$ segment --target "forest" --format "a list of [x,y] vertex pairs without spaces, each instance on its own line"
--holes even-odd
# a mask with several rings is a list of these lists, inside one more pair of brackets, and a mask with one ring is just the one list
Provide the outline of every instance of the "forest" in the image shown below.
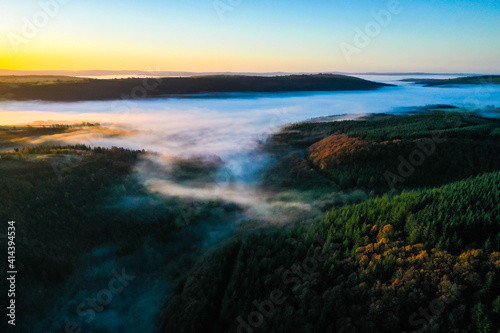
[[461,77],[450,79],[407,79],[401,80],[407,82],[412,82],[416,84],[424,85],[426,87],[435,87],[449,85],[475,85],[496,84],[500,84],[500,75],[477,75],[475,76],[471,76]]
[[[402,116],[378,115],[355,121],[325,122],[308,122],[290,125],[268,140],[266,147],[279,159],[265,180],[271,188],[329,188],[333,190],[360,188],[378,193],[374,198],[356,204],[333,207],[319,223],[269,228],[235,238],[201,258],[188,277],[179,282],[176,295],[165,304],[162,332],[495,332],[500,332],[500,233],[499,214],[500,186],[498,129],[500,121],[459,112],[446,113],[438,106],[429,108],[429,113]],[[391,189],[384,176],[386,170],[396,173],[400,156],[407,156],[420,149],[426,158],[404,182]],[[432,150],[429,140],[440,138]]]
[[300,183],[302,178],[315,179],[315,187],[330,186],[332,182],[342,189],[358,188],[383,193],[390,189],[399,190],[418,187],[437,186],[486,172],[498,170],[500,166],[500,146],[498,142],[498,133],[500,129],[500,121],[454,110],[444,111],[445,106],[428,106],[426,114],[402,115],[381,114],[358,120],[333,122],[306,122],[287,126],[279,133],[271,137],[266,144],[266,149],[276,155],[279,161],[268,173],[266,180],[268,186],[282,187],[289,183]]
[[[190,200],[151,193],[139,180],[136,167],[155,152],[79,145],[48,145],[20,146],[0,152],[0,219],[17,221],[16,240],[20,286],[25,290],[19,299],[21,329],[29,330],[30,322],[46,321],[53,332],[61,332],[71,313],[53,314],[61,306],[56,296],[71,285],[72,290],[92,289],[91,283],[82,279],[75,283],[72,276],[90,262],[89,255],[111,245],[113,255],[141,267],[148,267],[169,283],[153,321],[159,332],[478,332],[500,333],[500,120],[487,118],[449,106],[437,105],[413,114],[378,114],[355,120],[329,122],[311,121],[288,125],[262,143],[262,148],[273,160],[262,176],[260,188],[276,195],[284,191],[334,193],[367,192],[362,199],[326,205],[324,215],[316,221],[260,225],[248,217],[239,226],[227,227],[245,208],[218,200]],[[9,148],[20,139],[69,132],[84,127],[95,128],[100,124],[0,127],[0,145]],[[182,182],[195,174],[210,178],[220,166],[217,162],[204,166],[194,161],[179,161],[172,169],[175,174],[170,178]],[[193,244],[205,244],[204,233],[217,224],[226,231],[208,247]]]
[[[62,306],[58,298],[74,274],[82,269],[99,270],[88,266],[89,254],[110,246],[115,258],[132,258],[143,266],[145,262],[143,251],[165,251],[163,244],[168,243],[172,237],[183,240],[183,248],[170,250],[172,256],[176,256],[175,251],[189,251],[194,254],[198,250],[192,245],[201,240],[199,232],[212,211],[226,208],[229,214],[233,211],[222,203],[184,201],[179,199],[159,197],[147,191],[134,175],[133,168],[149,152],[116,148],[91,147],[84,145],[41,145],[30,147],[20,147],[0,153],[0,219],[7,221],[16,221],[16,259],[18,274],[18,288],[23,291],[16,295],[19,311],[16,328],[20,331],[33,331],[33,323],[48,321],[47,325],[55,332],[63,331],[69,315],[75,315],[75,308],[63,316],[55,316],[49,312]],[[8,138],[31,137],[38,135],[47,135],[82,126],[78,125],[56,125],[44,127],[2,127],[0,139],[4,146],[13,146]],[[190,256],[184,256],[178,266],[170,262],[170,269],[158,270],[176,277],[193,265]],[[77,291],[93,288],[94,280],[80,280],[76,286]],[[7,271],[7,261],[1,260],[0,269]],[[0,245],[6,249],[6,237],[1,237]],[[4,306],[7,298],[3,294],[0,300]],[[6,280],[2,278],[1,286],[6,288]],[[170,257],[164,252],[165,260]],[[7,323],[2,321],[0,328]],[[96,126],[89,123],[84,126]],[[188,221],[191,227],[185,226]]]
[[[500,228],[498,222],[500,173],[494,172],[434,189],[407,192],[395,196],[387,195],[359,204],[331,210],[319,225],[300,226],[287,231],[277,229],[253,234],[228,244],[203,258],[189,277],[179,284],[177,295],[165,307],[163,332],[196,332],[204,329],[208,332],[250,332],[254,331],[273,332],[287,331],[300,332],[469,332],[498,332],[500,320]],[[274,293],[287,300],[281,304],[269,305]]]
[[13,80],[0,80],[0,100],[27,100],[60,101],[114,100],[127,99],[139,99],[170,96],[183,96],[197,94],[281,92],[374,90],[390,85],[369,81],[351,76],[327,74],[316,74],[314,75],[296,75],[265,77],[261,76],[223,75],[188,77],[108,79],[78,79],[72,80],[69,76],[65,79],[57,77],[51,81],[47,79],[42,82],[38,77]]

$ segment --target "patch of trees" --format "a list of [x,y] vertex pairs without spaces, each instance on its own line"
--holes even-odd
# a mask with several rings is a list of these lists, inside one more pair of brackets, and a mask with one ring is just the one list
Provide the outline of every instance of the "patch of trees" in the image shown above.
[[479,85],[496,84],[500,84],[500,75],[484,75],[482,76],[474,76],[462,77],[450,79],[408,79],[402,80],[408,82],[413,82],[417,84],[421,84],[427,87],[439,86],[448,85],[461,85],[465,84],[470,85]]
[[[296,160],[292,163],[278,163],[282,169],[281,174],[288,175],[290,179],[283,179],[280,183],[300,183],[291,170],[302,164],[304,169],[313,169],[321,176],[343,189],[360,188],[384,193],[394,187],[398,189],[437,186],[500,169],[500,145],[498,138],[499,120],[483,118],[464,113],[434,112],[429,114],[406,116],[379,115],[365,120],[322,123],[302,123],[289,126],[268,140],[266,147],[280,159],[289,159],[286,154],[300,152],[303,156],[302,160]],[[268,178],[272,177],[273,169],[269,173]]]
[[[413,191],[394,196],[387,195],[355,205],[332,209],[321,223],[297,228],[289,231],[282,230],[254,233],[241,240],[241,245],[230,245],[221,248],[191,273],[188,283],[180,284],[175,297],[167,304],[163,316],[163,332],[194,332],[203,326],[214,332],[228,331],[295,332],[407,332],[421,330],[459,332],[497,332],[500,328],[500,224],[498,224],[500,192],[500,171],[430,190]],[[282,291],[283,304],[271,306],[266,302],[276,290]],[[321,253],[328,259],[320,262],[312,260],[318,247],[318,239],[324,239]],[[187,312],[190,318],[196,318],[196,324],[184,317]],[[225,278],[208,278],[223,273]],[[218,306],[211,304],[217,299]]]
[[8,83],[0,83],[0,96],[6,99],[23,100],[70,101],[122,99],[123,94],[133,99],[163,96],[216,93],[261,92],[329,91],[348,90],[372,90],[389,85],[369,81],[354,77],[340,75],[318,74],[316,75],[297,75],[269,77],[228,75],[191,77],[148,78],[142,79],[137,78],[106,80],[87,80],[79,82],[66,82],[41,85],[21,84],[14,86]]
[[[114,246],[131,249],[138,248],[146,237],[151,241],[165,239],[174,229],[177,215],[167,203],[155,206],[155,210],[151,214],[151,206],[139,211],[129,211],[107,207],[106,203],[128,196],[146,195],[146,191],[129,175],[142,152],[118,148],[93,148],[83,145],[68,146],[46,146],[21,149],[19,153],[5,154],[0,161],[0,219],[4,221],[16,220],[16,259],[19,289],[24,291],[17,296],[17,301],[23,310],[19,315],[20,323],[28,330],[33,319],[27,320],[28,316],[44,316],[51,307],[52,297],[66,280],[81,263],[82,256],[97,247],[112,242]],[[41,154],[51,154],[62,157],[42,160],[31,157],[21,162],[13,156],[18,154],[29,157]],[[79,156],[76,163],[64,164],[64,156]],[[0,262],[1,269],[7,272],[6,261]],[[0,246],[6,248],[6,238],[1,238]],[[5,288],[5,280],[0,285]]]

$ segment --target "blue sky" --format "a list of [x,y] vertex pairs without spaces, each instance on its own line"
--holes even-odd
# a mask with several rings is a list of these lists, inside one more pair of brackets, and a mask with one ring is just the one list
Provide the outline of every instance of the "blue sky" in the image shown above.
[[[38,1],[18,2],[0,1],[0,67],[16,69],[132,69],[143,70],[148,67],[166,70],[211,71],[408,71],[500,73],[500,0],[463,1],[426,0],[400,1],[401,10],[391,14],[389,23],[385,26],[376,23],[372,13],[387,11],[392,1],[361,1],[252,0],[183,0],[171,1],[147,0],[139,1],[123,0],[119,1],[73,0],[59,6],[59,11],[38,29],[36,36],[25,37],[22,32],[27,20],[32,23],[36,14],[44,10]],[[369,45],[356,45],[355,38],[359,30],[364,32],[371,23],[380,25],[369,38]],[[41,0],[45,3],[59,0]]]

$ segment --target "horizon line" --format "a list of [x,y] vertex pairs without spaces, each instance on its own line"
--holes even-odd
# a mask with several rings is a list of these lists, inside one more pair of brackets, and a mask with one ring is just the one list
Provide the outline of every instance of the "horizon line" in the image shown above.
[[424,72],[420,71],[398,72],[393,71],[381,72],[376,72],[372,71],[366,72],[323,71],[300,71],[296,72],[276,71],[171,71],[167,70],[163,71],[127,70],[111,70],[103,69],[81,70],[32,70],[4,69],[0,69],[0,75],[55,75],[55,74],[72,76],[89,75],[94,76],[117,75],[143,75],[160,76],[165,75],[169,76],[176,75],[182,75],[186,76],[193,75],[212,75],[216,74],[243,75],[294,75],[321,74],[374,75],[462,75],[500,75],[500,74],[486,73],[452,72]]

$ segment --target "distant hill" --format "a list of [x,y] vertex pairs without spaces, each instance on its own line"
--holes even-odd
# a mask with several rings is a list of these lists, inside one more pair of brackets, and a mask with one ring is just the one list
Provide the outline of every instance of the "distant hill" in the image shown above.
[[420,84],[429,87],[435,86],[454,85],[473,85],[496,84],[500,84],[500,75],[487,75],[485,76],[472,76],[464,77],[449,79],[406,79],[401,81],[406,82],[412,82],[416,84]]
[[[297,75],[308,75],[318,73],[308,72],[203,72],[181,71],[168,71],[156,69],[142,70],[104,70],[100,69],[88,70],[22,70],[0,69],[0,75],[13,75],[17,76],[36,75],[47,75],[91,77],[108,76],[116,76],[141,77],[145,76],[166,77],[202,76],[209,75],[236,75],[259,76]],[[416,72],[353,72],[331,71],[323,71],[319,73],[327,74],[346,75],[350,76],[355,75],[381,75],[398,76],[402,75],[407,76],[419,76],[424,75],[429,76],[440,75],[463,76],[481,75],[482,74],[464,73],[438,73]]]
[[26,75],[22,76],[12,75],[6,76],[0,76],[0,83],[26,84],[34,85],[45,84],[58,83],[81,82],[87,81],[90,79],[77,77],[54,75]]
[[140,78],[95,80],[73,78],[79,81],[75,82],[68,79],[43,84],[36,76],[31,76],[24,81],[20,76],[17,83],[3,82],[0,76],[0,99],[9,100],[77,101],[92,100],[107,100],[163,97],[185,95],[224,93],[249,93],[319,91],[336,91],[373,90],[389,85],[343,75],[323,74],[315,75],[297,75],[266,77],[256,76],[218,75],[214,76],[155,78],[148,79]]
[[[20,70],[0,69],[0,75],[5,75],[22,76],[31,75],[70,76],[90,77],[109,76],[116,76],[139,77],[149,76],[162,77],[179,77],[190,76],[213,75],[238,75],[261,76],[291,75],[300,74],[313,74],[311,73],[301,72],[297,73],[273,72],[202,72],[180,71],[164,71],[155,69],[145,70]],[[345,74],[343,73],[328,73],[331,74]]]

